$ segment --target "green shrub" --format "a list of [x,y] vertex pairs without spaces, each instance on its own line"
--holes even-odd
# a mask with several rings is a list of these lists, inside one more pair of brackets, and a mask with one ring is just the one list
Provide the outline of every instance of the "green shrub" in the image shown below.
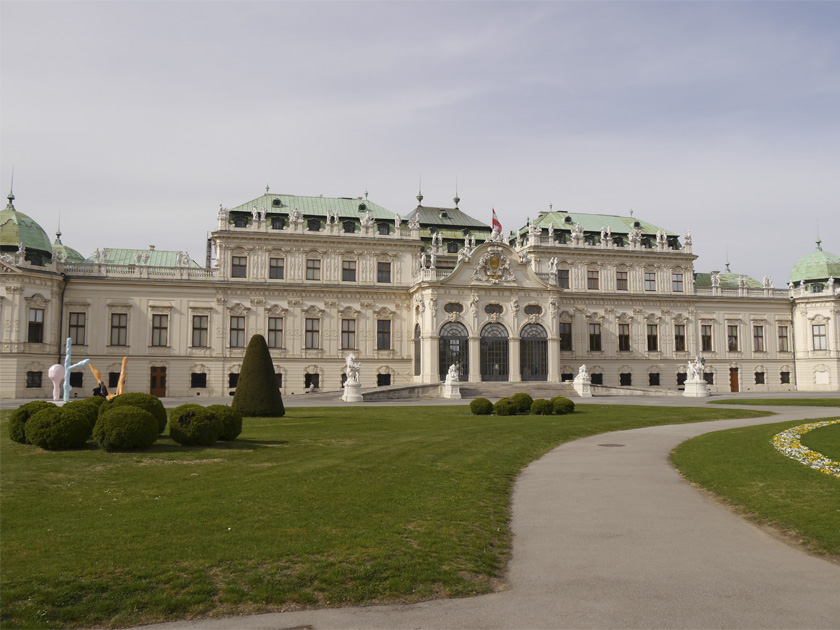
[[216,415],[222,424],[222,431],[219,436],[219,440],[233,440],[242,432],[242,417],[239,412],[226,405],[219,404],[207,406],[206,410]]
[[278,387],[271,357],[265,339],[262,335],[257,334],[252,337],[249,343],[244,356],[233,401],[231,407],[243,416],[278,417],[285,415],[285,411],[280,391]]
[[214,413],[208,409],[195,404],[185,404],[174,410],[169,422],[171,438],[180,444],[190,446],[208,446],[214,444],[218,439],[223,430],[222,420]]
[[109,401],[100,404],[100,416],[108,410],[124,406],[128,406],[137,407],[146,410],[154,416],[158,422],[158,432],[162,433],[166,427],[167,421],[167,414],[163,405],[157,397],[152,395],[141,392],[128,392],[115,397]]
[[526,413],[530,411],[533,400],[529,394],[522,392],[513,395],[509,398],[517,408],[517,412]]
[[487,398],[477,398],[470,402],[470,408],[472,413],[476,415],[489,415],[493,413],[494,407],[492,403]]
[[518,409],[515,403],[509,398],[502,398],[494,404],[493,408],[496,415],[503,416],[515,415],[517,413]]
[[26,403],[12,413],[9,420],[9,428],[10,438],[14,441],[23,444],[28,444],[25,433],[25,425],[31,416],[44,409],[52,407],[57,408],[52,402],[38,400]]
[[91,434],[91,427],[88,413],[78,407],[66,409],[66,404],[63,408],[55,407],[43,409],[32,416],[25,424],[26,437],[28,442],[47,450],[78,449],[84,446]]
[[569,414],[574,412],[575,406],[574,402],[567,398],[560,396],[556,396],[551,399],[551,402],[554,414],[561,415]]
[[86,399],[76,400],[67,403],[61,407],[62,411],[80,414],[87,419],[88,422],[92,431],[98,417],[98,404],[90,402],[90,398]]
[[544,399],[537,399],[533,401],[529,412],[533,415],[551,415],[553,412],[553,407],[552,403],[548,400]]
[[104,398],[99,396],[91,396],[83,400],[94,405],[95,405],[98,409],[100,405],[108,401]]
[[148,448],[157,440],[159,423],[156,417],[144,409],[127,405],[109,407],[98,419],[93,431],[93,437],[100,447],[106,451],[142,449]]

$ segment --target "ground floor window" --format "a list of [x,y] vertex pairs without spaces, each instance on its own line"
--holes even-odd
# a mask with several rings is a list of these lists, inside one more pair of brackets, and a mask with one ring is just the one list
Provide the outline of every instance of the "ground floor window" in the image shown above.
[[280,389],[283,387],[283,377],[282,373],[275,373],[277,387]]
[[70,374],[69,383],[71,387],[76,388],[83,388],[83,380],[84,374],[80,371],[72,371]]
[[561,381],[573,381],[574,377],[574,373],[562,373],[561,376]]
[[391,374],[377,374],[377,386],[387,386],[391,385]]
[[790,382],[790,372],[786,371],[782,371],[781,373],[780,371],[780,380],[781,384],[789,384]]
[[207,388],[207,375],[204,373],[191,373],[191,388]]
[[765,373],[763,372],[755,372],[755,384],[765,384]]
[[307,389],[311,387],[318,388],[320,387],[319,383],[319,379],[320,375],[316,373],[314,374],[305,374],[305,380],[304,384]]
[[683,386],[684,386],[685,383],[687,379],[687,373],[683,372],[678,372],[676,376],[677,376],[677,383],[678,387]]
[[591,384],[596,385],[603,385],[603,374],[601,373],[594,373],[590,375]]
[[632,377],[631,373],[620,373],[620,386],[632,386]]
[[650,373],[649,376],[649,385],[652,386],[659,386],[660,384],[660,374],[658,373]]
[[236,388],[238,383],[239,373],[229,373],[229,382],[228,387],[232,388]]
[[28,371],[26,374],[26,388],[40,388],[42,385],[42,371]]
[[710,385],[714,385],[714,374],[710,372],[705,372],[704,374],[704,378],[707,384]]

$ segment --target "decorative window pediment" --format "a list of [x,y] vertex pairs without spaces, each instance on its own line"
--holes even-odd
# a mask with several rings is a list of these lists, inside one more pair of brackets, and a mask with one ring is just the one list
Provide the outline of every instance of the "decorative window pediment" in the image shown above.
[[44,308],[51,301],[39,293],[37,293],[32,296],[24,298],[28,306],[34,308]]
[[266,313],[271,316],[284,316],[287,310],[276,304],[266,308]]
[[830,318],[825,316],[822,314],[817,314],[807,319],[813,324],[825,324],[829,322]]
[[240,303],[235,303],[229,310],[230,315],[237,316],[247,314],[250,309],[251,308],[247,307]]
[[378,318],[383,319],[393,318],[396,312],[384,306],[379,309],[373,312]]
[[357,318],[361,311],[358,310],[348,305],[341,310],[339,314],[342,318],[347,319],[352,319]]
[[621,323],[629,323],[633,321],[633,316],[625,312],[621,312],[616,318],[617,321]]
[[320,309],[314,305],[310,305],[309,307],[303,310],[303,314],[307,317],[312,318],[317,318],[321,316],[325,313],[325,309]]

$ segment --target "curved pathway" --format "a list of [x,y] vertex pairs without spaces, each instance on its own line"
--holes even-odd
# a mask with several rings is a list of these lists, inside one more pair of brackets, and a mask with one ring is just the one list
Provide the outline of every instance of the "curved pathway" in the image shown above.
[[693,490],[669,465],[669,450],[687,439],[711,431],[750,425],[830,416],[833,409],[778,407],[774,417],[665,426],[604,434],[564,444],[526,468],[514,487],[512,524],[514,541],[508,576],[511,590],[472,598],[428,601],[416,604],[328,609],[162,624],[145,628],[272,629],[310,627],[316,630],[332,628],[840,628],[840,566],[809,555],[774,538]]

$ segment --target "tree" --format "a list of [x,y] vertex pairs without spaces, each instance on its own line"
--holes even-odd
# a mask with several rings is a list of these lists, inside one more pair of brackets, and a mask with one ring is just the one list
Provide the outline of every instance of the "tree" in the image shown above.
[[262,335],[258,334],[251,338],[245,353],[235,393],[231,407],[237,411],[243,416],[280,417],[285,414],[284,404],[278,387],[271,357],[265,339]]

